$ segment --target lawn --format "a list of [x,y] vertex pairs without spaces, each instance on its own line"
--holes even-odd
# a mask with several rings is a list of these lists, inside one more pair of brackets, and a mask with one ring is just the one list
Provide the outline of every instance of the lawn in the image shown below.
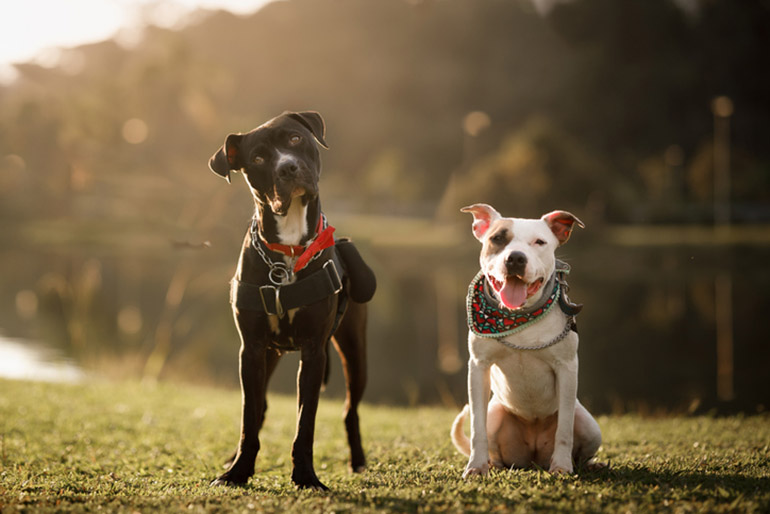
[[362,407],[362,429],[370,466],[364,474],[347,473],[348,455],[341,418],[341,400],[322,398],[315,443],[316,471],[332,492],[298,491],[290,484],[290,453],[296,410],[294,398],[272,395],[255,476],[245,487],[209,487],[238,438],[240,394],[236,391],[181,385],[95,382],[73,385],[0,381],[0,513],[41,511],[166,512],[353,512],[494,511],[517,512],[770,512],[770,416],[676,417],[601,416],[598,420],[605,436],[600,458],[611,463],[610,469],[557,478],[543,471],[496,471],[485,479],[465,481],[460,478],[465,460],[452,446],[447,433],[456,410],[436,407],[404,408],[370,405]]

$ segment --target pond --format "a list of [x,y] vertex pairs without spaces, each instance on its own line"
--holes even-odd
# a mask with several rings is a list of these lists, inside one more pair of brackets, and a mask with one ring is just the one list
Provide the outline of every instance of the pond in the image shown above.
[[52,382],[64,382],[71,383],[81,381],[85,376],[83,370],[74,362],[49,345],[45,345],[21,339],[11,339],[0,336],[0,377],[21,380],[30,380]]

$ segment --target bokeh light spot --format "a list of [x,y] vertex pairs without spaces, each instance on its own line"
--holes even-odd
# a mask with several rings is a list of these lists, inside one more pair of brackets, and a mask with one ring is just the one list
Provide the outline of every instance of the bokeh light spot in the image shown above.
[[123,138],[130,144],[139,144],[145,141],[148,135],[148,127],[145,121],[138,118],[131,118],[124,123],[122,131]]

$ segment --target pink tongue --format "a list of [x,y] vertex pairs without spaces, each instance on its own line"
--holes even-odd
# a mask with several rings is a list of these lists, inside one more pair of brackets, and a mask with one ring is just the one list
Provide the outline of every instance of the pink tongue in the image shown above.
[[527,286],[523,281],[515,277],[509,277],[499,292],[501,300],[506,307],[510,309],[516,309],[521,307],[526,302],[527,296]]

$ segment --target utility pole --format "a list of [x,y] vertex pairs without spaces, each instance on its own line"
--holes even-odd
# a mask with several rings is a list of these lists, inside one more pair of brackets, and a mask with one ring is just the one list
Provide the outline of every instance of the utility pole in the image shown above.
[[[716,240],[726,246],[729,256],[730,250],[731,214],[730,141],[730,119],[733,113],[733,102],[726,96],[719,96],[712,101],[712,110],[714,117],[714,222]],[[726,259],[726,265],[715,277],[715,313],[717,356],[717,396],[720,401],[730,401],[734,399],[734,357],[732,283],[731,259]]]

